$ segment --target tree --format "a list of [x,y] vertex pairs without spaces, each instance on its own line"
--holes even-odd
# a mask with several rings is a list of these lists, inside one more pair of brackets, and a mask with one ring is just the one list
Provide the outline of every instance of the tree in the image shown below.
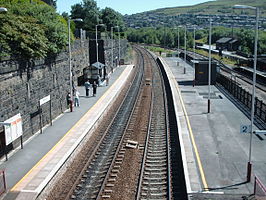
[[121,32],[122,31],[126,28],[125,27],[122,15],[118,12],[117,12],[111,8],[107,7],[101,11],[101,15],[102,23],[106,25],[108,31],[109,29],[110,31],[111,27],[119,26]]
[[1,57],[9,55],[16,58],[23,58],[27,60],[38,57],[45,57],[48,50],[48,46],[47,45],[48,41],[46,37],[43,29],[41,25],[37,24],[37,20],[32,17],[28,17],[9,15],[0,15],[0,23],[1,21],[0,28],[1,26],[0,33],[0,42],[2,46]]
[[0,15],[0,35],[2,51],[1,57],[9,55],[22,58],[26,60],[37,58],[43,58],[48,55],[55,55],[62,51],[65,47],[67,43],[67,28],[66,21],[60,15],[56,13],[55,9],[49,6],[44,3],[36,4],[31,4],[27,1],[28,2],[9,4],[11,3],[1,4],[8,8],[8,12]]
[[56,8],[56,1],[58,0],[42,0],[42,1],[55,8]]
[[71,8],[71,18],[76,19],[74,18],[79,18],[83,19],[83,23],[77,23],[77,28],[81,28],[85,30],[90,31],[95,30],[95,25],[101,22],[99,18],[100,14],[99,7],[98,9],[96,1],[92,0],[83,0],[83,2],[78,4],[73,5]]

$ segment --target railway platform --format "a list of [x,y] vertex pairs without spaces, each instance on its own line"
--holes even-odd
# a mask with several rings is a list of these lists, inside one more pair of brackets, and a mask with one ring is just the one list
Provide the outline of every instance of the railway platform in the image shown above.
[[[247,168],[247,164],[249,156],[249,150],[250,134],[240,134],[240,125],[249,125],[251,120],[236,106],[237,102],[227,93],[221,87],[211,86],[211,111],[209,114],[207,108],[208,86],[193,86],[193,68],[182,60],[178,58],[170,57],[168,58],[161,58],[168,75],[172,90],[178,120],[179,132],[183,162],[188,192],[191,199],[242,199],[243,196],[247,197],[254,192],[254,178],[255,174],[266,186],[266,161],[265,157],[266,147],[266,135],[260,135],[260,138],[253,134],[252,141],[251,161],[252,163],[252,178],[250,183],[246,183]],[[186,74],[184,74],[184,66],[186,69]]]
[[132,71],[134,65],[123,65],[125,66],[118,67],[110,77],[108,86],[98,87],[96,97],[92,97],[92,93],[89,98],[85,96],[85,91],[84,87],[78,87],[80,94],[80,107],[74,107],[74,112],[66,111],[54,121],[52,126],[49,126],[44,129],[42,134],[38,134],[27,141],[24,145],[24,149],[18,149],[9,155],[8,161],[1,160],[0,169],[5,170],[7,187],[8,193],[1,199],[8,200],[14,199],[23,200],[27,200],[36,199],[64,163],[81,142],[84,137],[89,137],[94,127],[98,122],[98,121],[104,114],[115,99],[126,82]]

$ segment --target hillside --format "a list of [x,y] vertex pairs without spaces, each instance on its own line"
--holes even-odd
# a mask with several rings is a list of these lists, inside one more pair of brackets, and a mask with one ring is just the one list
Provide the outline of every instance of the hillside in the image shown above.
[[[208,13],[209,14],[216,14],[233,13],[238,11],[232,9],[232,6],[236,4],[247,5],[258,7],[259,7],[261,11],[261,15],[265,16],[266,14],[266,4],[265,0],[217,0],[215,1],[211,1],[199,4],[192,6],[175,7],[169,8],[164,8],[151,11],[145,12],[142,14],[146,13],[151,14],[149,13],[158,14],[162,14],[170,16],[175,16],[181,14],[187,13],[196,14],[204,13],[204,14]],[[245,10],[245,12],[250,13],[253,11],[249,11]]]
[[[231,8],[235,5],[238,4],[254,6],[260,8],[260,13],[261,23],[264,28],[266,25],[266,0],[215,0],[191,6],[174,7],[168,8],[163,8],[140,13],[135,14],[131,15],[125,15],[124,19],[128,27],[138,28],[139,27],[156,27],[164,25],[165,26],[175,26],[187,23],[195,24],[204,26],[205,24],[204,20],[200,20],[205,17],[212,15],[213,20],[216,16],[218,23],[217,25],[226,26],[230,27],[230,23],[237,24],[241,24],[244,26],[249,26],[248,23],[252,17],[253,19],[255,14],[254,10],[238,10]],[[238,15],[241,15],[241,22],[237,21]]]

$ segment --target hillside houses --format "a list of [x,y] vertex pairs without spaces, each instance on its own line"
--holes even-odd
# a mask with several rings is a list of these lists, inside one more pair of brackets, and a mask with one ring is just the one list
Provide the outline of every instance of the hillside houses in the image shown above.
[[[205,27],[209,26],[209,18],[211,18],[214,26],[235,27],[241,27],[250,28],[254,27],[255,21],[255,16],[246,15],[226,14],[214,14],[210,15],[204,14],[193,14],[189,13],[185,14],[181,14],[176,16],[168,16],[162,13],[144,12],[145,13],[140,13],[132,15],[125,15],[124,20],[128,27],[136,28],[137,27],[156,27],[160,26],[165,23],[166,23],[168,27],[186,24],[195,24],[201,27]],[[260,29],[266,29],[266,17],[260,17]]]

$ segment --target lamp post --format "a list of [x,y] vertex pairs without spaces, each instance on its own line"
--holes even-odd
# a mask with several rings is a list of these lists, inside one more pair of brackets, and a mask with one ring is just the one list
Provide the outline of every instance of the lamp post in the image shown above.
[[251,177],[252,165],[251,161],[252,149],[252,140],[253,130],[254,118],[255,100],[255,93],[256,79],[256,75],[257,57],[257,53],[258,35],[258,30],[259,12],[259,8],[251,6],[243,5],[236,5],[232,7],[235,9],[250,9],[255,10],[256,14],[256,18],[255,33],[254,53],[254,58],[253,77],[253,81],[252,94],[252,98],[251,117],[251,129],[250,133],[249,152],[249,157],[247,167],[247,182],[250,182]]
[[[193,39],[194,37],[193,42],[193,48],[194,60],[195,58],[195,24],[193,27]],[[195,62],[193,62],[193,88],[195,85]]]
[[208,74],[208,113],[210,113],[210,100],[211,84],[211,44],[212,36],[211,38],[212,30],[212,21],[210,17],[209,22],[210,20],[209,29],[209,59]]
[[95,26],[96,30],[96,62],[98,66],[98,41],[97,28],[99,26],[104,26],[104,24],[98,24]]
[[[119,40],[119,48],[118,55],[119,53],[118,57],[118,61],[120,61],[120,31],[119,26],[116,26],[112,28],[117,28],[118,32],[119,36],[118,34]],[[118,64],[119,66],[119,63]]]
[[69,55],[69,68],[70,84],[70,89],[71,101],[70,110],[72,113],[73,109],[72,105],[73,103],[73,91],[72,76],[72,71],[71,56],[71,41],[70,34],[71,36],[70,31],[71,31],[70,28],[70,22],[73,21],[77,21],[82,22],[83,20],[79,18],[75,19],[73,19],[69,18],[68,21],[68,39]]
[[178,26],[178,58],[180,58],[180,32],[179,29],[183,26]]
[[118,37],[119,43],[119,51],[118,54],[119,52],[118,59],[118,65],[120,66],[121,52],[120,39],[120,30],[119,26],[117,26],[118,30],[118,35],[119,39]]
[[114,27],[111,27],[111,36],[112,44],[111,42],[112,46],[111,44],[112,51],[111,62],[112,62],[111,65],[111,69],[113,73],[113,31]]
[[184,41],[184,63],[185,61],[184,66],[184,74],[186,74],[186,65],[185,67],[186,63],[186,49],[187,41],[186,36],[187,38],[186,34],[187,36],[187,28],[185,24],[185,28]]

